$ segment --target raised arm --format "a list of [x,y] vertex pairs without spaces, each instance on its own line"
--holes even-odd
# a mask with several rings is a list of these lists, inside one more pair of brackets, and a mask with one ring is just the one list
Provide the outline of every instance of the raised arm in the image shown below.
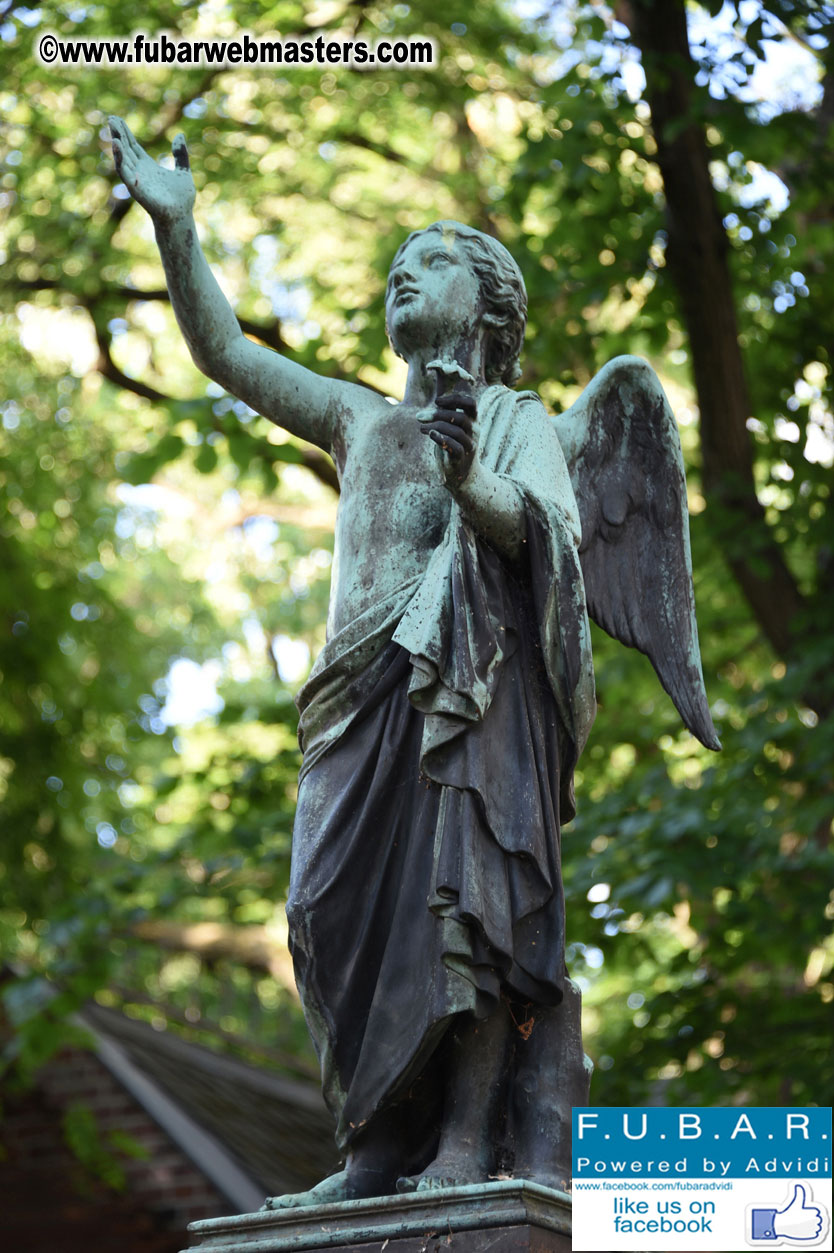
[[115,167],[134,199],[146,209],[152,218],[174,312],[196,366],[212,379],[276,424],[328,451],[332,443],[338,414],[350,405],[355,386],[324,378],[266,348],[245,338],[234,313],[211,272],[200,247],[192,214],[195,193],[184,136],[178,136],[173,145],[175,169],[163,169],[144,151],[122,119],[110,119]]

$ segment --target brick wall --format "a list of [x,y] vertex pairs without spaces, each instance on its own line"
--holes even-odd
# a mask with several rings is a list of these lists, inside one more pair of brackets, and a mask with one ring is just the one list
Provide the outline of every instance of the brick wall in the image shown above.
[[[40,1072],[36,1090],[4,1097],[0,1128],[0,1248],[11,1253],[155,1253],[176,1253],[189,1243],[184,1229],[189,1221],[230,1212],[230,1205],[90,1051],[68,1049]],[[128,1134],[149,1153],[146,1161],[117,1155],[127,1180],[122,1193],[110,1189],[83,1168],[63,1142],[62,1117],[67,1106],[81,1102],[93,1111],[103,1137],[115,1129]]]

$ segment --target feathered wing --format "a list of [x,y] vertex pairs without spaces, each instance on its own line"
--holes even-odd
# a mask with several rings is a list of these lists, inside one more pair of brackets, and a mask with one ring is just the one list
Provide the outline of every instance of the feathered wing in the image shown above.
[[701,665],[692,582],[685,475],[676,421],[658,377],[647,363],[635,357],[622,356],[602,368],[572,407],[553,419],[567,462],[583,525],[580,556],[590,617],[615,639],[646,654],[689,730],[707,747],[721,748],[709,711]]

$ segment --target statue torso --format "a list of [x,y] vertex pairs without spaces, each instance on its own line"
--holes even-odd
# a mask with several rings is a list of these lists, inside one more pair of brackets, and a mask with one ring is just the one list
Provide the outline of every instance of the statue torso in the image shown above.
[[418,409],[384,402],[369,405],[367,412],[355,415],[344,438],[333,447],[341,478],[341,494],[336,527],[336,541],[328,634],[336,633],[373,604],[423,572],[444,535],[451,510],[451,496],[445,486],[435,444],[419,430]]

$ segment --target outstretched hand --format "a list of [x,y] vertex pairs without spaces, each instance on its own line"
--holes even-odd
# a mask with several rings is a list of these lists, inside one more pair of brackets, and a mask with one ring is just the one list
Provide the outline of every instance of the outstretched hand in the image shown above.
[[110,116],[109,121],[112,138],[114,164],[119,175],[135,200],[144,207],[157,223],[168,224],[189,214],[193,206],[196,194],[191,172],[186,144],[183,134],[177,135],[172,147],[175,163],[173,171],[158,165],[144,150],[123,120]]
[[474,397],[466,392],[453,392],[436,401],[433,418],[421,423],[420,430],[439,446],[443,454],[443,464],[447,485],[452,486],[460,484],[467,478],[476,454],[476,440],[474,429],[477,412],[477,403]]

